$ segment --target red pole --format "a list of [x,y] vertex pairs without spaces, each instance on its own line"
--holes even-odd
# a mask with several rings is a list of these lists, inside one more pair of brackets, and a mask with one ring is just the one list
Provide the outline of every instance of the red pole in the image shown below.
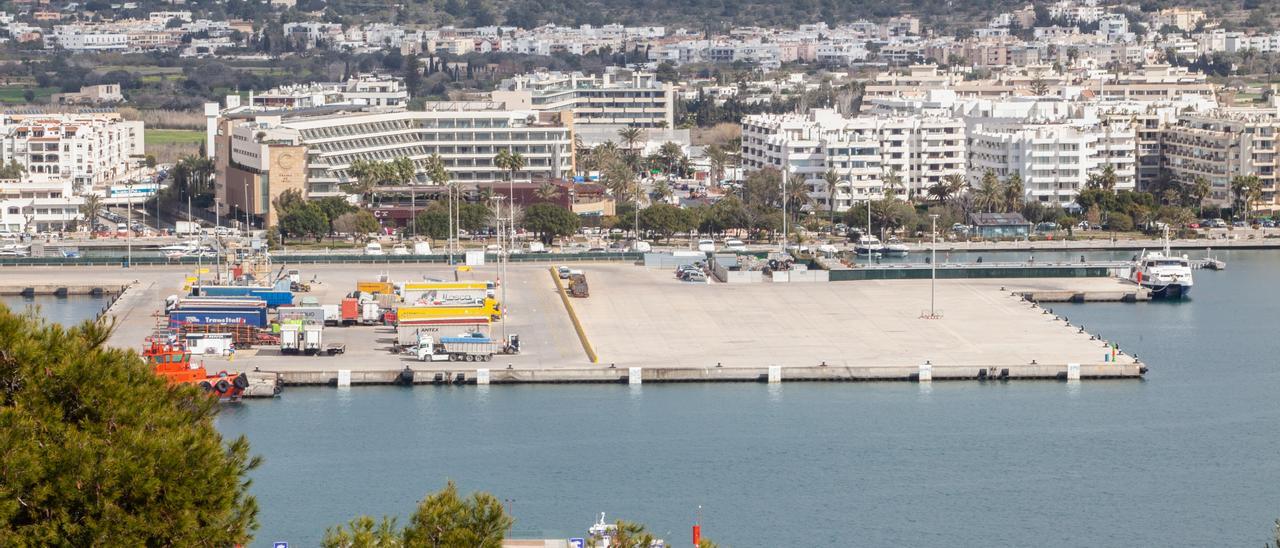
[[693,544],[695,547],[699,545],[701,536],[700,524],[694,524],[692,527],[692,536]]

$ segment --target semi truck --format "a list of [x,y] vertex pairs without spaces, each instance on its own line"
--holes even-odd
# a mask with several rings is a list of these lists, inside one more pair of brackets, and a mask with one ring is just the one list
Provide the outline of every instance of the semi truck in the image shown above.
[[408,305],[445,306],[473,306],[483,304],[485,299],[491,299],[495,297],[495,285],[491,282],[436,282],[409,282],[401,284],[399,288],[402,301]]
[[518,335],[510,335],[507,341],[498,340],[482,334],[477,333],[470,336],[437,338],[429,336],[420,336],[414,352],[419,361],[490,361],[495,354],[514,354],[519,352],[519,342]]

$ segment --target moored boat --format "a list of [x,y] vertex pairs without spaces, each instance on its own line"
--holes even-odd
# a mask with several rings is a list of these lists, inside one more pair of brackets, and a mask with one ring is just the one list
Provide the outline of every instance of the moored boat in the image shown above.
[[221,371],[215,374],[209,374],[202,364],[192,364],[191,353],[181,344],[150,340],[142,355],[147,364],[152,367],[153,372],[165,379],[170,385],[189,384],[200,387],[205,392],[227,401],[238,401],[250,383],[249,378],[243,373],[236,373]]

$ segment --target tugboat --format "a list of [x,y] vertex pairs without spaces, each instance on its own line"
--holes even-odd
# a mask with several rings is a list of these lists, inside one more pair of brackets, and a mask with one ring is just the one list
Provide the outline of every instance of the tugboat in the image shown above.
[[198,386],[205,392],[225,401],[238,401],[250,383],[248,377],[242,373],[231,373],[223,371],[210,375],[203,366],[191,363],[191,354],[182,344],[159,341],[150,338],[148,344],[141,355],[156,374],[166,379],[169,385],[190,384]]

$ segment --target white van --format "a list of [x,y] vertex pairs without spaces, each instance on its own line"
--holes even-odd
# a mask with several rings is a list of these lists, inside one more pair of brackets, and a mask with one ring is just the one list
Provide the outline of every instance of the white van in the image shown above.
[[364,255],[375,255],[379,256],[384,255],[384,251],[380,243],[374,242],[370,242],[365,246],[364,251]]
[[697,245],[697,250],[701,252],[715,252],[715,245],[714,240],[708,239],[699,239]]
[[724,242],[724,249],[730,251],[746,251],[746,247],[744,242],[740,240],[736,239],[726,239]]

